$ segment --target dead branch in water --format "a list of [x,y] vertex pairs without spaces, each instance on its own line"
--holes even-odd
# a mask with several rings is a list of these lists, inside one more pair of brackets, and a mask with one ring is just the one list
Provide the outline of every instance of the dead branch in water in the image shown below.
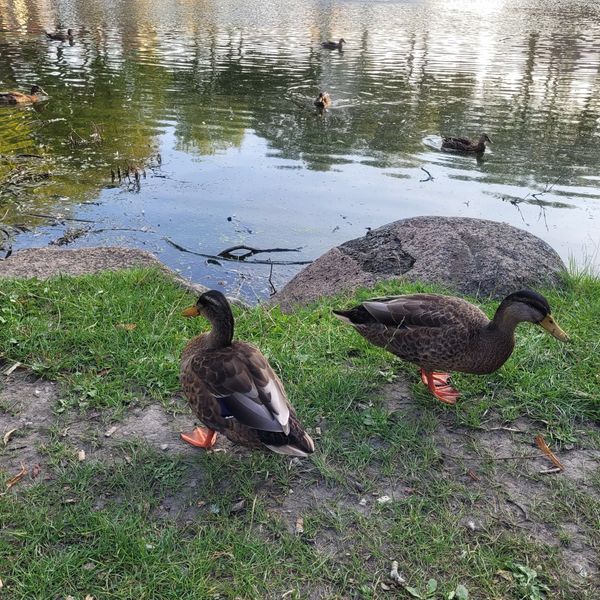
[[[189,253],[206,258],[216,260],[222,260],[234,262],[242,262],[246,264],[290,265],[303,265],[312,263],[314,261],[286,261],[264,260],[246,260],[247,256],[252,256],[259,253],[286,252],[297,252],[301,249],[279,248],[261,249],[251,248],[243,245],[231,247],[224,250],[220,253],[216,255],[197,252],[184,247],[167,237],[161,238],[173,247],[182,252]],[[244,249],[249,252],[239,255],[233,254],[234,251]]]
[[434,179],[434,178],[429,171],[422,167],[419,168],[426,173],[428,177],[424,179],[418,180],[421,182],[433,181]]
[[61,216],[56,216],[47,214],[39,213],[25,212],[20,214],[24,215],[22,216],[27,216],[39,218],[43,218],[55,221],[56,222],[66,221],[81,222],[90,223],[94,223],[93,220],[77,218]]
[[[223,258],[237,260],[244,260],[248,257],[256,254],[263,253],[286,252],[299,252],[302,248],[280,248],[258,249],[244,245],[237,245],[225,249],[217,255]],[[239,250],[247,250],[247,252],[243,254],[234,254],[232,253]]]

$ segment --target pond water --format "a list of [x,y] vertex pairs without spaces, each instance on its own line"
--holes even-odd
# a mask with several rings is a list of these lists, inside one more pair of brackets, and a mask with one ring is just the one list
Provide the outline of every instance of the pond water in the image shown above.
[[[13,249],[46,245],[72,228],[89,230],[68,246],[123,244],[146,248],[195,281],[252,299],[268,295],[271,280],[279,289],[301,266],[255,266],[213,261],[177,250],[164,239],[209,256],[239,243],[258,248],[301,247],[300,252],[259,255],[253,258],[298,261],[314,259],[333,246],[395,219],[430,214],[478,217],[511,223],[544,238],[567,260],[598,269],[600,262],[597,228],[600,211],[600,3],[580,0],[415,0],[411,1],[307,0],[185,0],[138,1],[98,0],[0,0],[0,89],[29,89],[32,84],[42,85],[50,99],[29,108],[0,107],[0,236],[14,233]],[[482,160],[440,151],[441,135],[477,135],[485,131],[494,142]],[[73,43],[49,40],[43,32],[70,27],[75,31]],[[334,104],[322,115],[311,104],[320,90],[329,91]],[[343,38],[347,41],[343,52],[321,49],[322,40]]]

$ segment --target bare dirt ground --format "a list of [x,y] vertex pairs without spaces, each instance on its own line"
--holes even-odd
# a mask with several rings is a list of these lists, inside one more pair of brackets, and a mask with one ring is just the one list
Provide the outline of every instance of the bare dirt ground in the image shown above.
[[[559,453],[565,469],[559,473],[548,472],[552,466],[534,445],[535,425],[523,418],[508,427],[489,419],[484,430],[456,426],[451,414],[441,417],[433,437],[443,475],[472,488],[474,499],[464,526],[472,530],[522,529],[535,540],[559,548],[570,577],[595,580],[600,576],[595,544],[574,511],[571,519],[556,521],[550,517],[555,501],[569,501],[556,493],[565,486],[575,493],[598,497],[589,480],[600,463],[600,450],[576,448]],[[22,370],[16,370],[8,376],[0,375],[0,470],[12,476],[26,468],[27,474],[18,486],[25,486],[37,478],[52,480],[53,470],[48,449],[59,442],[82,460],[109,462],[123,459],[123,441],[138,441],[163,452],[193,460],[199,451],[181,442],[179,432],[193,427],[193,417],[180,409],[185,406],[182,399],[173,399],[172,413],[157,404],[130,407],[124,414],[107,417],[95,410],[84,413],[56,412],[61,396],[60,385],[37,378]],[[406,482],[373,472],[374,490],[365,495],[358,484],[355,490],[325,482],[312,465],[299,463],[295,467],[293,489],[286,495],[270,494],[268,483],[264,490],[271,508],[293,531],[297,515],[331,504],[356,510],[367,515],[375,508],[379,497],[386,496],[397,500],[411,491]],[[202,483],[202,473],[200,468],[188,472],[188,492],[164,499],[157,517],[190,520],[207,508],[194,502],[195,488]],[[395,413],[404,420],[418,421],[421,410],[410,396],[406,383],[398,382],[386,387],[384,398],[392,419]],[[336,536],[324,532],[315,542],[322,551],[334,556],[344,550]],[[220,435],[216,452],[245,453],[244,449],[234,447]]]

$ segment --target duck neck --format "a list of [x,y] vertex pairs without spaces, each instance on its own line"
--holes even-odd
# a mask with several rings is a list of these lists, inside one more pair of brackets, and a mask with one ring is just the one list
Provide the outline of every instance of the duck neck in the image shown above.
[[502,337],[514,339],[514,333],[518,324],[524,320],[515,308],[515,305],[509,305],[501,304],[498,308],[493,318],[488,327],[488,330],[496,335],[502,336]]
[[231,345],[234,329],[234,323],[233,316],[230,311],[228,314],[224,314],[217,316],[211,316],[210,321],[212,326],[212,330],[204,336],[204,346],[208,348],[222,348]]

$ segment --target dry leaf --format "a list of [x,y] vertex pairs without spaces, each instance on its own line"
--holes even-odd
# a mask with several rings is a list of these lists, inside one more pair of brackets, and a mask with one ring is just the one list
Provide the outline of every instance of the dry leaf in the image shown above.
[[26,476],[28,472],[26,468],[22,465],[21,464],[21,469],[19,473],[7,481],[7,490],[14,486],[15,485],[20,481]]
[[131,331],[137,328],[137,324],[133,323],[119,323],[115,325],[117,326],[116,327],[127,331]]
[[108,374],[111,370],[111,368],[103,368],[96,373],[97,376],[102,377]]
[[548,458],[555,466],[562,471],[565,468],[556,456],[550,449],[542,436],[540,435],[535,437],[535,442],[537,446]]
[[105,437],[109,437],[113,435],[116,432],[117,428],[116,426],[112,426],[104,433]]
[[17,427],[13,429],[8,431],[4,434],[3,439],[4,446],[7,446],[8,443],[12,434],[17,431]]
[[91,595],[86,595],[85,598],[85,600],[94,600],[94,597]]
[[32,479],[38,477],[41,472],[41,466],[39,463],[35,465],[34,466],[31,471],[30,476]]
[[83,461],[86,459],[86,455],[85,450],[82,449],[78,451],[78,461],[82,462]]
[[296,520],[295,528],[295,532],[296,534],[300,534],[304,533],[304,522],[302,517],[298,516]]

